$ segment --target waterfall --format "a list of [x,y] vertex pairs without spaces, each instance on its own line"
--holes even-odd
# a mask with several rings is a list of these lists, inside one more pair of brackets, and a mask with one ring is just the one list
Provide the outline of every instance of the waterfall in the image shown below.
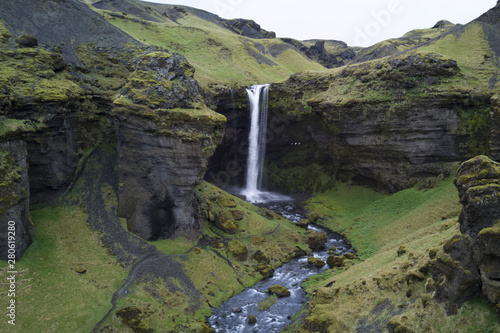
[[249,201],[258,201],[261,194],[262,180],[266,143],[267,115],[267,110],[269,83],[262,85],[255,85],[247,88],[247,92],[249,100],[250,108],[251,120],[249,137],[248,156],[247,164],[246,187],[243,192]]

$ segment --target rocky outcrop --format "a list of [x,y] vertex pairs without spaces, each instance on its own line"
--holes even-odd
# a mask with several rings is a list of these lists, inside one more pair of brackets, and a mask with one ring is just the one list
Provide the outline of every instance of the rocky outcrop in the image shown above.
[[169,237],[178,229],[187,230],[195,228],[193,200],[195,187],[201,182],[209,159],[221,135],[213,133],[217,130],[221,131],[225,120],[207,109],[206,114],[189,122],[181,117],[191,117],[182,113],[175,115],[171,112],[166,112],[158,117],[176,124],[177,128],[168,126],[164,129],[175,128],[176,132],[164,134],[158,123],[139,115],[131,115],[129,109],[116,110],[115,124],[118,139],[119,165],[118,174],[119,178],[118,207],[118,215],[127,219],[129,230],[146,239],[155,239]]
[[289,38],[281,38],[282,41],[293,46],[309,58],[319,63],[327,68],[337,68],[345,65],[355,58],[356,52],[345,43],[345,42],[333,40],[320,40],[300,41]]
[[500,235],[499,217],[500,209],[500,200],[497,192],[500,185],[500,164],[491,160],[484,156],[478,156],[462,164],[455,178],[455,184],[459,192],[460,200],[463,206],[459,221],[462,234],[448,241],[431,264],[433,277],[436,281],[436,300],[442,303],[450,314],[456,312],[463,302],[483,293],[487,296],[491,303],[499,310],[500,296]]
[[[294,75],[285,83],[271,85],[269,96],[268,134],[266,150],[266,167],[264,180],[268,189],[317,192],[331,188],[336,180],[343,180],[389,192],[395,192],[412,186],[429,187],[452,174],[460,162],[475,155],[489,153],[489,113],[490,95],[486,93],[472,96],[440,88],[441,83],[460,74],[456,61],[434,54],[413,54],[343,69],[333,74],[318,75],[306,73]],[[219,104],[218,111],[228,117],[228,127],[224,140],[212,159],[207,179],[221,185],[242,185],[246,161],[245,143],[249,132],[248,123],[249,116],[245,90],[234,90],[233,98],[226,96],[228,102]]]
[[26,143],[20,139],[11,140],[6,142],[0,142],[0,232],[0,260],[19,259],[21,255],[33,242],[33,228],[29,216],[29,188],[27,156]]
[[199,86],[193,78],[194,70],[181,55],[173,55],[162,50],[155,49],[145,53],[135,61],[135,70],[131,75],[127,84],[121,91],[121,97],[115,101],[115,127],[118,140],[119,164],[118,172],[120,187],[118,195],[118,215],[127,219],[129,230],[146,239],[155,239],[169,237],[178,229],[188,230],[195,228],[193,203],[195,187],[200,184],[206,169],[207,163],[223,133],[225,118],[206,108],[194,109],[203,102]]
[[[8,25],[0,24],[0,58],[3,62],[0,77],[0,115],[4,124],[0,125],[0,143],[2,147],[2,164],[6,169],[1,182],[8,185],[9,197],[2,201],[0,226],[4,226],[11,220],[16,222],[18,257],[32,241],[32,229],[27,215],[30,203],[47,202],[59,194],[73,181],[82,156],[101,143],[116,144],[119,158],[117,171],[120,180],[118,214],[127,218],[129,230],[146,239],[157,239],[171,236],[176,232],[195,230],[193,201],[195,188],[202,180],[208,161],[223,133],[225,118],[208,109],[204,103],[204,92],[193,78],[194,69],[182,56],[157,47],[141,46],[82,3],[70,0],[63,7],[49,1],[40,8],[41,4],[24,0],[18,2],[2,3],[0,16]],[[36,8],[43,12],[53,9],[53,13],[46,14],[55,20],[51,26],[35,20],[26,26],[17,21],[23,12],[26,18],[37,17]],[[72,41],[67,39],[78,24],[89,24],[74,34]],[[58,26],[57,32],[51,33],[56,22]],[[80,44],[97,40],[94,44]]]
[[259,39],[268,38],[276,38],[276,34],[273,32],[267,31],[261,28],[261,26],[252,20],[240,19],[236,19],[230,20],[218,19],[223,24],[230,30],[238,34],[246,37]]

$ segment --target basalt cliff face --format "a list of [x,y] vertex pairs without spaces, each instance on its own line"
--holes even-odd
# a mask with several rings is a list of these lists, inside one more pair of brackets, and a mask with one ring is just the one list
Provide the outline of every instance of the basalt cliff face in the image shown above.
[[499,312],[500,294],[500,273],[499,269],[500,255],[498,218],[500,211],[500,204],[498,193],[500,178],[500,165],[485,156],[478,156],[462,164],[456,175],[455,184],[459,192],[460,201],[463,206],[459,219],[461,235],[454,237],[447,242],[431,263],[431,271],[436,284],[436,300],[442,303],[447,310],[448,314],[454,314],[464,302],[477,296],[482,292]]
[[[270,188],[283,190],[316,192],[330,188],[337,179],[372,187],[382,191],[393,192],[416,185],[431,186],[438,180],[448,177],[464,159],[489,151],[489,116],[491,92],[475,93],[456,91],[440,91],[440,84],[461,75],[456,61],[436,54],[423,54],[401,56],[324,75],[305,74],[295,75],[285,82],[271,85],[269,104],[267,155],[267,183]],[[215,153],[211,170],[206,177],[221,183],[241,183],[245,156],[244,144],[248,130],[244,90],[235,90],[232,99],[227,95],[223,97],[227,104],[220,104],[220,111],[229,119],[226,136],[219,151]],[[372,87],[351,98],[335,101],[335,96],[345,96],[360,83]]]
[[[146,239],[165,238],[180,230],[192,230],[196,228],[193,217],[194,189],[201,181],[208,161],[223,133],[225,118],[208,109],[204,104],[203,91],[193,78],[194,70],[182,56],[157,47],[149,48],[142,46],[128,35],[110,25],[99,15],[78,1],[66,1],[64,5],[51,1],[43,2],[25,0],[0,4],[1,32],[0,58],[3,63],[0,84],[1,125],[0,132],[2,179],[2,197],[0,209],[2,236],[7,237],[6,231],[10,220],[16,223],[16,258],[32,243],[32,226],[29,219],[29,204],[46,202],[55,197],[71,183],[82,157],[100,143],[115,143],[119,158],[117,170],[120,182],[118,215],[127,218],[129,230]],[[72,31],[77,28],[74,23],[87,24],[91,28],[76,31],[74,38],[68,34],[60,36],[65,26]],[[1,241],[0,257],[7,258],[7,242]]]

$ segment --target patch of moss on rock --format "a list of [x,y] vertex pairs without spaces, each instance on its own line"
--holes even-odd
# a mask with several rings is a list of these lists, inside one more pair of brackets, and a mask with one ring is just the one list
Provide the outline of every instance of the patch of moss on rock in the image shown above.
[[144,310],[134,306],[125,307],[117,310],[116,315],[121,318],[124,323],[133,330],[134,333],[152,333],[153,331],[149,324],[147,320],[148,314],[143,311]]
[[233,240],[228,243],[228,249],[231,254],[238,260],[242,261],[246,260],[246,259],[248,255],[248,251],[247,247],[237,240]]
[[269,287],[267,291],[269,293],[273,295],[275,295],[279,298],[288,297],[290,296],[290,292],[286,287],[279,285],[274,285],[270,287]]

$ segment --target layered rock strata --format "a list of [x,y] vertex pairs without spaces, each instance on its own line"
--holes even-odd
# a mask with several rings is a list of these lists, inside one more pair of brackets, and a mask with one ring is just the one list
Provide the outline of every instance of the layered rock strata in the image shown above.
[[[111,25],[85,5],[77,1],[70,0],[61,8],[52,1],[45,3],[42,9],[38,3],[30,7],[30,0],[2,3],[0,16],[6,24],[0,22],[0,58],[3,65],[0,71],[0,126],[1,178],[0,227],[4,229],[11,220],[16,222],[17,235],[17,258],[32,242],[32,228],[28,218],[29,204],[46,202],[58,196],[73,181],[82,157],[101,143],[116,144],[118,155],[118,173],[120,181],[118,214],[127,219],[129,230],[146,239],[157,239],[171,236],[176,232],[190,232],[195,228],[193,202],[195,188],[202,180],[208,160],[223,134],[225,118],[208,109],[204,103],[204,92],[193,78],[194,69],[183,56],[158,47],[144,47]],[[27,17],[38,18],[36,8],[53,18],[62,32],[67,25],[70,31],[80,23],[90,24],[92,29],[81,29],[70,42],[53,31],[53,26],[34,20],[34,24],[22,25],[16,18],[22,13]],[[0,254],[4,259],[8,244],[2,241],[0,245]],[[103,34],[93,34],[95,28]]]
[[[460,69],[455,61],[436,54],[415,54],[396,57],[320,75],[306,73],[293,75],[288,81],[270,86],[267,147],[266,152],[266,172],[267,188],[279,190],[317,192],[331,188],[335,181],[340,179],[391,193],[413,186],[430,187],[453,173],[461,162],[476,155],[489,153],[489,119],[490,95],[486,93],[472,96],[443,88],[444,83],[460,75]],[[243,89],[233,91],[233,99],[226,95],[227,102],[220,104],[218,110],[229,118],[226,137],[212,160],[207,179],[220,184],[242,184],[246,158],[245,145],[248,134],[248,112]]]
[[448,241],[431,264],[433,277],[436,281],[436,300],[442,303],[450,314],[456,312],[463,302],[476,296],[483,292],[499,312],[500,294],[500,227],[499,223],[500,211],[500,197],[498,191],[500,187],[500,164],[491,160],[485,156],[479,156],[463,163],[456,175],[455,184],[459,192],[460,200],[463,206],[459,221],[462,234]]

